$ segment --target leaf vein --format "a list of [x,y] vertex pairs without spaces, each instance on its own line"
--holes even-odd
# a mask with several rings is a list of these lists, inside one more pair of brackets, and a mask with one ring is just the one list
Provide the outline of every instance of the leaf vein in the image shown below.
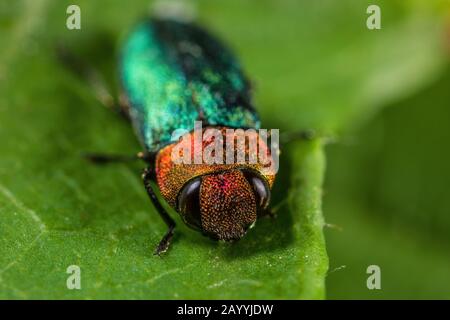
[[33,221],[35,221],[38,225],[40,230],[43,231],[47,229],[46,225],[44,223],[40,218],[36,212],[29,208],[24,205],[20,200],[15,197],[11,191],[7,189],[4,185],[0,184],[0,193],[4,195],[7,199],[11,201],[11,203],[22,210],[22,211],[27,213]]

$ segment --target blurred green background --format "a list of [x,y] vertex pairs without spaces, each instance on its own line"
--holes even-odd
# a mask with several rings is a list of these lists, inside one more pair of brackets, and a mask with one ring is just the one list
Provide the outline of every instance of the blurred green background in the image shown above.
[[[288,148],[284,160],[275,191],[275,200],[283,201],[292,176],[299,174],[300,180],[299,207],[307,213],[296,214],[295,209],[280,213],[277,222],[262,221],[258,232],[234,249],[214,245],[182,228],[188,235],[181,237],[167,259],[156,262],[148,251],[165,227],[151,213],[137,174],[139,167],[98,169],[90,167],[75,156],[82,151],[134,152],[139,148],[131,131],[124,123],[100,108],[86,86],[66,72],[54,61],[53,48],[59,41],[86,57],[104,73],[112,87],[117,87],[114,65],[120,38],[153,7],[150,1],[0,1],[0,36],[3,46],[0,55],[0,297],[7,298],[374,298],[450,298],[450,151],[449,147],[450,129],[450,2],[446,0],[377,1],[349,0],[332,1],[254,0],[189,1],[198,21],[227,42],[237,54],[254,84],[256,104],[265,128],[279,128],[283,131],[313,129],[318,135],[317,143]],[[62,270],[73,261],[73,255],[84,268],[96,271],[88,276],[94,284],[81,293],[69,292],[56,286],[67,277]],[[66,9],[69,4],[79,4],[82,14],[82,31],[65,29]],[[366,9],[372,3],[381,7],[381,30],[368,30]],[[366,267],[377,264],[381,269],[381,290],[368,290]],[[322,192],[327,262],[323,245],[319,188]],[[324,173],[323,144],[327,163],[324,186],[319,186]],[[206,265],[203,278],[195,270],[199,262]],[[157,286],[157,290],[147,292],[146,285]]]

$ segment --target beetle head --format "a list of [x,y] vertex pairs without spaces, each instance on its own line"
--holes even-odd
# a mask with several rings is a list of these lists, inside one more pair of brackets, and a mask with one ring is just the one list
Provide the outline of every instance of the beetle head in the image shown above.
[[[163,197],[181,216],[188,225],[202,232],[212,238],[222,240],[235,240],[241,238],[257,219],[258,212],[266,208],[269,202],[271,188],[275,179],[276,171],[266,169],[271,167],[273,161],[268,148],[263,142],[257,146],[269,153],[270,159],[269,163],[255,162],[211,164],[204,163],[196,164],[194,160],[186,163],[173,161],[173,155],[184,154],[183,148],[177,149],[183,142],[179,142],[167,146],[159,151],[156,160],[156,176],[158,185]],[[228,135],[226,127],[221,129],[226,141],[236,138],[234,132]],[[194,147],[186,153],[190,161],[194,159]],[[188,133],[185,141],[194,141],[194,133]],[[246,154],[245,159],[249,159],[250,148],[243,150]],[[208,142],[203,140],[202,151],[208,146]],[[258,138],[256,131],[252,138]]]
[[256,221],[258,211],[266,208],[269,202],[270,192],[267,183],[256,172],[244,170],[234,169],[227,171],[204,175],[196,178],[188,182],[183,188],[178,197],[178,210],[186,223],[190,226],[202,232],[206,235],[214,239],[228,241],[233,240],[237,240],[244,236],[246,232]]

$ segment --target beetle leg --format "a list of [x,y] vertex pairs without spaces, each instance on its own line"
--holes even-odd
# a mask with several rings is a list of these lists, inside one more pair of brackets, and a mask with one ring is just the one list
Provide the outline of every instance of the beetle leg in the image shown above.
[[316,135],[314,131],[310,130],[300,130],[302,131],[287,132],[281,133],[280,136],[280,143],[284,144],[297,140],[312,140],[315,136]]
[[270,208],[265,208],[267,209],[263,209],[258,212],[258,218],[266,217],[275,218],[276,218],[276,212]]
[[287,204],[288,200],[287,196],[286,198],[285,198],[277,204],[273,206],[270,208],[268,207],[259,211],[258,213],[258,217],[265,217],[269,216],[271,218],[275,218],[277,217],[277,213],[280,208]]
[[89,84],[95,96],[100,103],[107,108],[119,114],[129,120],[129,115],[128,113],[129,107],[126,99],[121,95],[116,99],[109,88],[100,72],[67,49],[67,48],[61,45],[57,47],[57,56],[64,66],[81,79]]
[[137,154],[133,155],[106,154],[94,153],[88,153],[82,154],[86,159],[96,164],[101,164],[99,165],[106,164],[116,162],[129,162],[138,160],[142,160],[148,163],[154,159],[154,155],[150,153],[144,152],[138,152]]
[[166,210],[163,207],[159,201],[150,183],[150,181],[154,179],[154,172],[150,168],[146,168],[143,172],[142,177],[145,188],[153,204],[157,210],[160,216],[167,225],[168,229],[156,248],[154,254],[156,255],[160,255],[168,250],[169,247],[174,234],[174,229],[176,225],[174,220],[170,217]]

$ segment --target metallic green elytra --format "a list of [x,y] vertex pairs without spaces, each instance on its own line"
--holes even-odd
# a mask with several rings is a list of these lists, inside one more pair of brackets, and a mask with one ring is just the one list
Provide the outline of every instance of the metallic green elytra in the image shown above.
[[170,143],[174,130],[181,129],[192,131],[196,120],[201,120],[205,126],[224,126],[234,128],[259,128],[259,119],[252,105],[249,84],[233,54],[216,39],[204,30],[194,24],[170,20],[148,19],[137,26],[126,38],[120,55],[120,75],[125,95],[128,100],[130,117],[137,134],[148,151],[153,152]]

